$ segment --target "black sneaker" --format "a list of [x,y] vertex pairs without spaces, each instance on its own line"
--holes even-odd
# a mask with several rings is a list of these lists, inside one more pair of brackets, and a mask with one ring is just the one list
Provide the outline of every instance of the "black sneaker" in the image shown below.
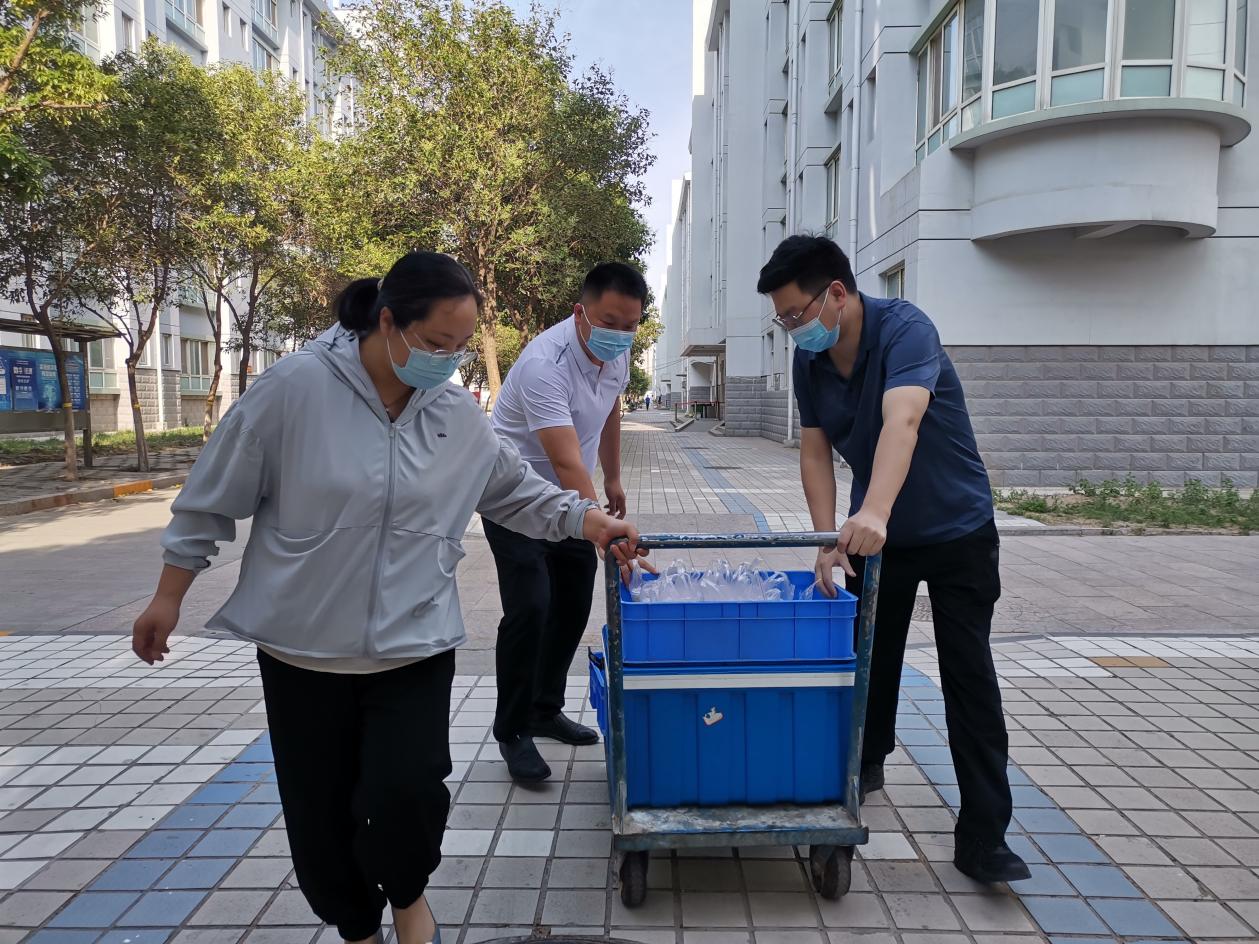
[[510,740],[499,743],[500,754],[506,762],[513,781],[525,783],[534,783],[544,781],[550,777],[551,770],[538,751],[531,736],[516,736]]
[[1030,870],[1022,858],[1012,851],[1003,840],[994,845],[974,840],[963,840],[959,839],[955,848],[954,866],[963,874],[982,884],[1008,883],[1029,879],[1031,875]]
[[870,793],[882,790],[885,784],[883,764],[879,763],[868,763],[861,765],[859,798],[862,805]]
[[561,713],[548,720],[532,722],[529,733],[533,737],[544,738],[575,746],[595,745],[599,740],[599,733],[570,719]]

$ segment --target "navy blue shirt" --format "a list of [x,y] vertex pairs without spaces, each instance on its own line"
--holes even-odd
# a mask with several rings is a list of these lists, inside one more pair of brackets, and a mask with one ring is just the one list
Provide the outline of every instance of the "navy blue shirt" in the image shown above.
[[905,300],[873,298],[860,294],[864,312],[859,352],[849,381],[841,376],[827,352],[814,353],[796,349],[794,363],[794,387],[802,427],[822,428],[836,451],[845,458],[853,473],[849,515],[860,510],[872,475],[876,447],[883,426],[882,403],[884,392],[897,387],[918,386],[933,394],[921,422],[908,476],[894,504],[888,526],[889,546],[919,546],[953,540],[975,531],[994,517],[990,481],[978,450],[959,377],[940,342],[936,328],[922,311]]

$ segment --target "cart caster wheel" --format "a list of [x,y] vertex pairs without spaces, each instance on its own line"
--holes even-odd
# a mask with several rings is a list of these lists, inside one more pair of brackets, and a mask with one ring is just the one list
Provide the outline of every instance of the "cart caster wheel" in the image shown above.
[[624,855],[619,872],[621,900],[626,907],[637,907],[644,902],[647,891],[647,876],[649,857],[647,852],[629,852]]
[[851,863],[854,852],[854,847],[838,847],[823,846],[810,848],[810,869],[813,886],[816,892],[824,898],[830,900],[835,900],[846,894],[851,886]]

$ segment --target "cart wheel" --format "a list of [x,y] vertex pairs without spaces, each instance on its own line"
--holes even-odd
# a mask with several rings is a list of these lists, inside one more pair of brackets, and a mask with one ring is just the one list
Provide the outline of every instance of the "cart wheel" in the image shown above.
[[853,847],[835,847],[823,846],[810,849],[810,868],[813,885],[816,892],[828,900],[836,900],[848,892],[851,885],[851,863],[854,851]]
[[649,859],[648,852],[627,852],[622,860],[620,871],[620,894],[623,904],[627,907],[636,907],[642,904],[645,899],[647,891],[647,875]]

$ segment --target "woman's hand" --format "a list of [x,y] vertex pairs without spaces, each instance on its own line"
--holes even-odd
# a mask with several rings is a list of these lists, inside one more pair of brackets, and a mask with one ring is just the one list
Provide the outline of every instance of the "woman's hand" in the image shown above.
[[[596,545],[602,558],[603,553],[610,545],[621,570],[622,579],[628,581],[631,573],[631,566],[638,557],[645,557],[648,551],[638,548],[639,533],[631,522],[618,519],[593,508],[586,513],[583,524],[583,538]],[[611,544],[624,537],[626,543]]]
[[178,623],[180,614],[180,605],[177,600],[159,595],[154,597],[147,608],[136,620],[133,627],[133,650],[140,659],[151,665],[164,660],[164,655],[169,653],[168,639]]

